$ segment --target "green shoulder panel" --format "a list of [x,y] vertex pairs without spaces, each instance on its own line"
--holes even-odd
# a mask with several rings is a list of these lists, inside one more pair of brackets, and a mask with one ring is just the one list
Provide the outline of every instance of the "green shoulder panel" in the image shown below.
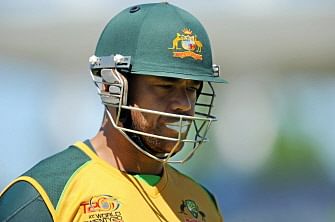
[[30,221],[39,222],[37,221],[46,222],[52,222],[53,220],[51,215],[46,205],[41,196],[33,186],[27,182],[23,181],[18,181],[11,186],[0,198],[0,221],[13,222],[26,221]]
[[34,178],[44,189],[48,195],[55,209],[65,186],[70,178],[77,169],[91,159],[87,155],[77,148],[71,145],[69,148],[40,162],[27,172],[22,175],[27,176]]

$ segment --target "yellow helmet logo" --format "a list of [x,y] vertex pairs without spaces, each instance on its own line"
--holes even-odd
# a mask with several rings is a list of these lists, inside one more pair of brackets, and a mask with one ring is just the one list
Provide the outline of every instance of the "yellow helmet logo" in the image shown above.
[[203,58],[201,54],[203,46],[203,45],[199,39],[198,41],[197,35],[193,35],[193,31],[187,28],[183,28],[182,33],[176,33],[176,37],[173,39],[171,48],[169,48],[173,53],[173,57],[181,58],[190,57],[196,60],[202,60]]

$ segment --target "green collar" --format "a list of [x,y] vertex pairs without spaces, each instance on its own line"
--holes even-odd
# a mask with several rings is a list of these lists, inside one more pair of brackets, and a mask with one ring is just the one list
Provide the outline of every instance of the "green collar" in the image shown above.
[[146,174],[138,174],[136,175],[135,176],[135,177],[144,181],[151,186],[154,186],[158,184],[161,178],[162,177],[158,175]]

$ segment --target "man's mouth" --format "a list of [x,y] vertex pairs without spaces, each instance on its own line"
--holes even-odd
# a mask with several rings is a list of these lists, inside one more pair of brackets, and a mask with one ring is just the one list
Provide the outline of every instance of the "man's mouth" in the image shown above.
[[183,133],[187,132],[189,127],[191,124],[191,122],[189,121],[176,121],[178,122],[168,123],[167,122],[166,127],[175,131]]

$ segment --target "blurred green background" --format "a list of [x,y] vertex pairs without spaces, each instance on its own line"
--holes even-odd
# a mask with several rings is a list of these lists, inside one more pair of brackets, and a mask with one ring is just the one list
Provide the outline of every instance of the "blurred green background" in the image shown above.
[[[335,1],[331,0],[277,0],[175,1],[170,2],[186,9],[199,18],[207,29],[212,42],[215,63],[221,65],[223,76],[230,84],[216,85],[217,93],[215,112],[219,119],[214,125],[210,135],[211,141],[189,162],[177,168],[198,180],[216,195],[227,222],[244,221],[335,221],[335,97]],[[130,0],[118,1],[112,0],[78,1],[53,0],[33,1],[2,0],[0,10],[0,114],[1,149],[0,166],[0,189],[41,159],[59,151],[76,141],[92,137],[97,131],[101,121],[103,109],[90,78],[88,68],[88,57],[92,55],[100,32],[111,17],[124,8],[140,2]]]

